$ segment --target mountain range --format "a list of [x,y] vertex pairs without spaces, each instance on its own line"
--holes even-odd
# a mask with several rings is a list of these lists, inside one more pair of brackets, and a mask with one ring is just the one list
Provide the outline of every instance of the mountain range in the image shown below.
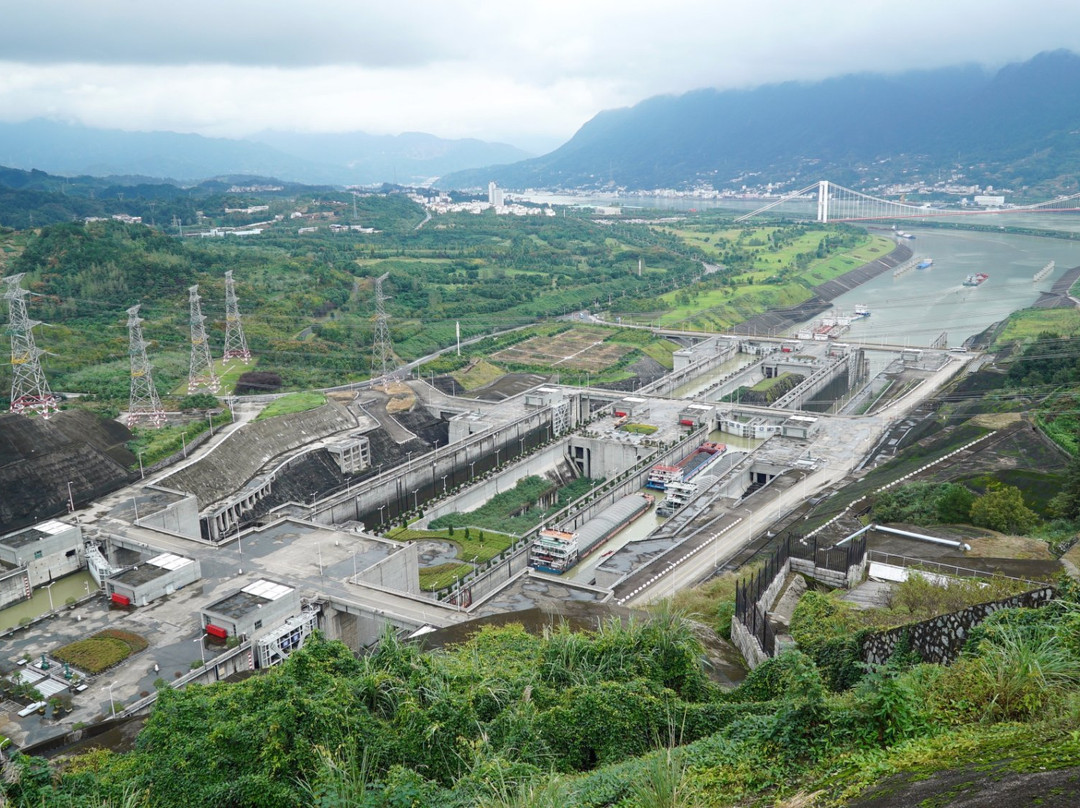
[[137,175],[191,182],[222,175],[254,175],[307,184],[370,185],[386,182],[421,185],[450,172],[496,163],[518,161],[531,155],[510,145],[470,139],[450,140],[420,133],[405,133],[393,136],[376,136],[359,132],[336,134],[263,133],[248,139],[228,139],[170,132],[129,132],[38,119],[20,123],[0,123],[0,166],[67,176],[89,175],[94,176]]
[[719,189],[777,183],[798,186],[823,178],[858,187],[917,178],[929,180],[963,176],[965,182],[1005,187],[1042,185],[1044,191],[1075,192],[1080,161],[1080,55],[1054,50],[992,72],[976,67],[957,67],[892,75],[858,74],[812,83],[791,82],[743,90],[704,89],[677,96],[653,97],[629,108],[603,111],[590,120],[567,143],[547,155],[507,165],[455,173],[441,179],[440,187],[480,187],[493,179],[506,188],[594,189],[599,190],[711,187]]
[[431,184],[446,188],[483,188],[493,179],[506,188],[626,190],[759,187],[770,184],[794,189],[823,178],[868,191],[894,183],[953,181],[1021,193],[1026,187],[1039,195],[1078,192],[1080,171],[1080,55],[1056,50],[992,71],[970,65],[889,75],[856,74],[813,83],[791,82],[738,90],[701,89],[681,95],[652,97],[632,107],[600,112],[560,148],[536,158],[510,145],[474,140],[447,140],[416,132],[382,137],[362,133],[308,134],[267,131],[241,141],[167,132],[133,132],[99,129],[38,119],[22,123],[0,123],[0,165],[64,176],[129,176],[167,178],[184,185],[223,175],[250,175],[318,185]]

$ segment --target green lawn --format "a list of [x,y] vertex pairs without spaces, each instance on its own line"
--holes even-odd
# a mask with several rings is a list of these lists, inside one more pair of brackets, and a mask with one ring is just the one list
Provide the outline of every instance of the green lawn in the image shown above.
[[463,561],[484,563],[510,547],[514,541],[514,537],[487,529],[469,528],[469,538],[465,538],[465,528],[455,528],[452,536],[447,528],[432,530],[425,530],[399,527],[388,532],[387,537],[393,540],[403,542],[415,540],[431,539],[450,542],[458,547],[458,557]]
[[326,403],[326,397],[322,393],[310,392],[300,392],[286,395],[273,401],[257,416],[256,420],[262,420],[273,417],[306,411],[320,407]]
[[[157,429],[143,426],[137,427],[133,430],[133,440],[128,442],[128,448],[137,455],[141,454],[143,466],[147,466],[183,450],[185,445],[191,445],[194,439],[210,429],[210,416],[182,425],[171,426],[167,425]],[[212,415],[214,429],[219,428],[231,422],[231,414],[228,410]]]
[[439,591],[451,586],[459,580],[473,571],[473,566],[466,563],[456,563],[451,562],[427,568],[421,568],[419,574],[420,587],[425,591]]
[[775,377],[763,379],[750,388],[751,391],[764,393],[776,386],[793,374],[785,372]]
[[994,343],[993,349],[997,349],[1012,341],[1033,339],[1043,332],[1051,332],[1063,336],[1072,336],[1080,334],[1080,310],[1075,309],[1024,309],[1011,314],[1004,328]]

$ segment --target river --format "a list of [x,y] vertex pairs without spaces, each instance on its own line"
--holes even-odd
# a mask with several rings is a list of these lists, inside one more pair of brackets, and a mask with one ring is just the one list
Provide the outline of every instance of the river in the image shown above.
[[[834,312],[853,312],[857,305],[868,305],[872,316],[854,320],[847,336],[853,339],[926,347],[943,332],[948,333],[948,345],[956,346],[1018,309],[1028,307],[1069,268],[1080,264],[1080,243],[1058,239],[995,233],[910,229],[917,238],[909,243],[916,255],[933,258],[931,269],[910,271],[896,278],[888,272],[833,300]],[[966,287],[961,284],[970,273],[987,273],[990,278],[978,287]],[[1031,277],[1053,259],[1057,268],[1036,284]]]

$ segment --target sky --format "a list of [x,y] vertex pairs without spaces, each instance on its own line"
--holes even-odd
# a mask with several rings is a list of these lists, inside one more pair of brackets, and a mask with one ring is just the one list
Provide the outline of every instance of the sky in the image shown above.
[[853,72],[887,73],[973,63],[993,68],[1060,47],[1080,52],[1080,3],[1075,0],[816,0],[657,0],[647,3],[636,0],[434,0],[281,2],[277,0],[194,0],[168,4],[150,0],[2,0],[0,14],[0,121],[17,122],[41,117],[98,127],[141,131],[164,130],[242,138],[264,130],[390,134],[411,131],[505,142],[539,153],[556,147],[601,110],[632,105],[649,97],[706,87],[743,88],[781,81],[812,81]]

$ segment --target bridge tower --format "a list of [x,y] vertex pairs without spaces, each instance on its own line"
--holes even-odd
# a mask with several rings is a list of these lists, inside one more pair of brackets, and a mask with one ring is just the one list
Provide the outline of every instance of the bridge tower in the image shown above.
[[224,363],[229,363],[234,359],[240,359],[245,365],[250,362],[251,354],[246,343],[241,321],[232,273],[231,269],[225,273],[226,289],[226,331],[223,358]]
[[201,313],[201,299],[198,293],[198,285],[193,285],[189,290],[191,353],[190,357],[188,391],[189,394],[201,391],[216,393],[219,387],[219,382],[211,358],[205,326],[205,318]]
[[130,401],[127,422],[130,429],[144,419],[154,428],[160,428],[165,422],[165,414],[151,376],[151,366],[147,358],[146,347],[141,325],[142,321],[138,314],[141,305],[135,305],[127,310],[128,317],[129,349],[131,376]]
[[21,288],[20,284],[24,272],[3,278],[8,287],[3,296],[8,302],[8,330],[11,341],[12,384],[10,406],[11,413],[37,412],[46,419],[57,410],[57,398],[51,392],[40,364],[40,355],[45,352],[37,347],[32,332],[33,327],[42,323],[29,319],[25,299],[31,293]]
[[376,310],[375,335],[374,340],[371,371],[372,375],[379,374],[384,386],[388,384],[387,376],[394,371],[394,358],[385,305],[386,297],[383,292],[382,284],[388,277],[389,273],[385,273],[375,280]]
[[826,180],[821,180],[818,185],[817,214],[817,221],[823,223],[828,223],[829,187],[830,183]]

